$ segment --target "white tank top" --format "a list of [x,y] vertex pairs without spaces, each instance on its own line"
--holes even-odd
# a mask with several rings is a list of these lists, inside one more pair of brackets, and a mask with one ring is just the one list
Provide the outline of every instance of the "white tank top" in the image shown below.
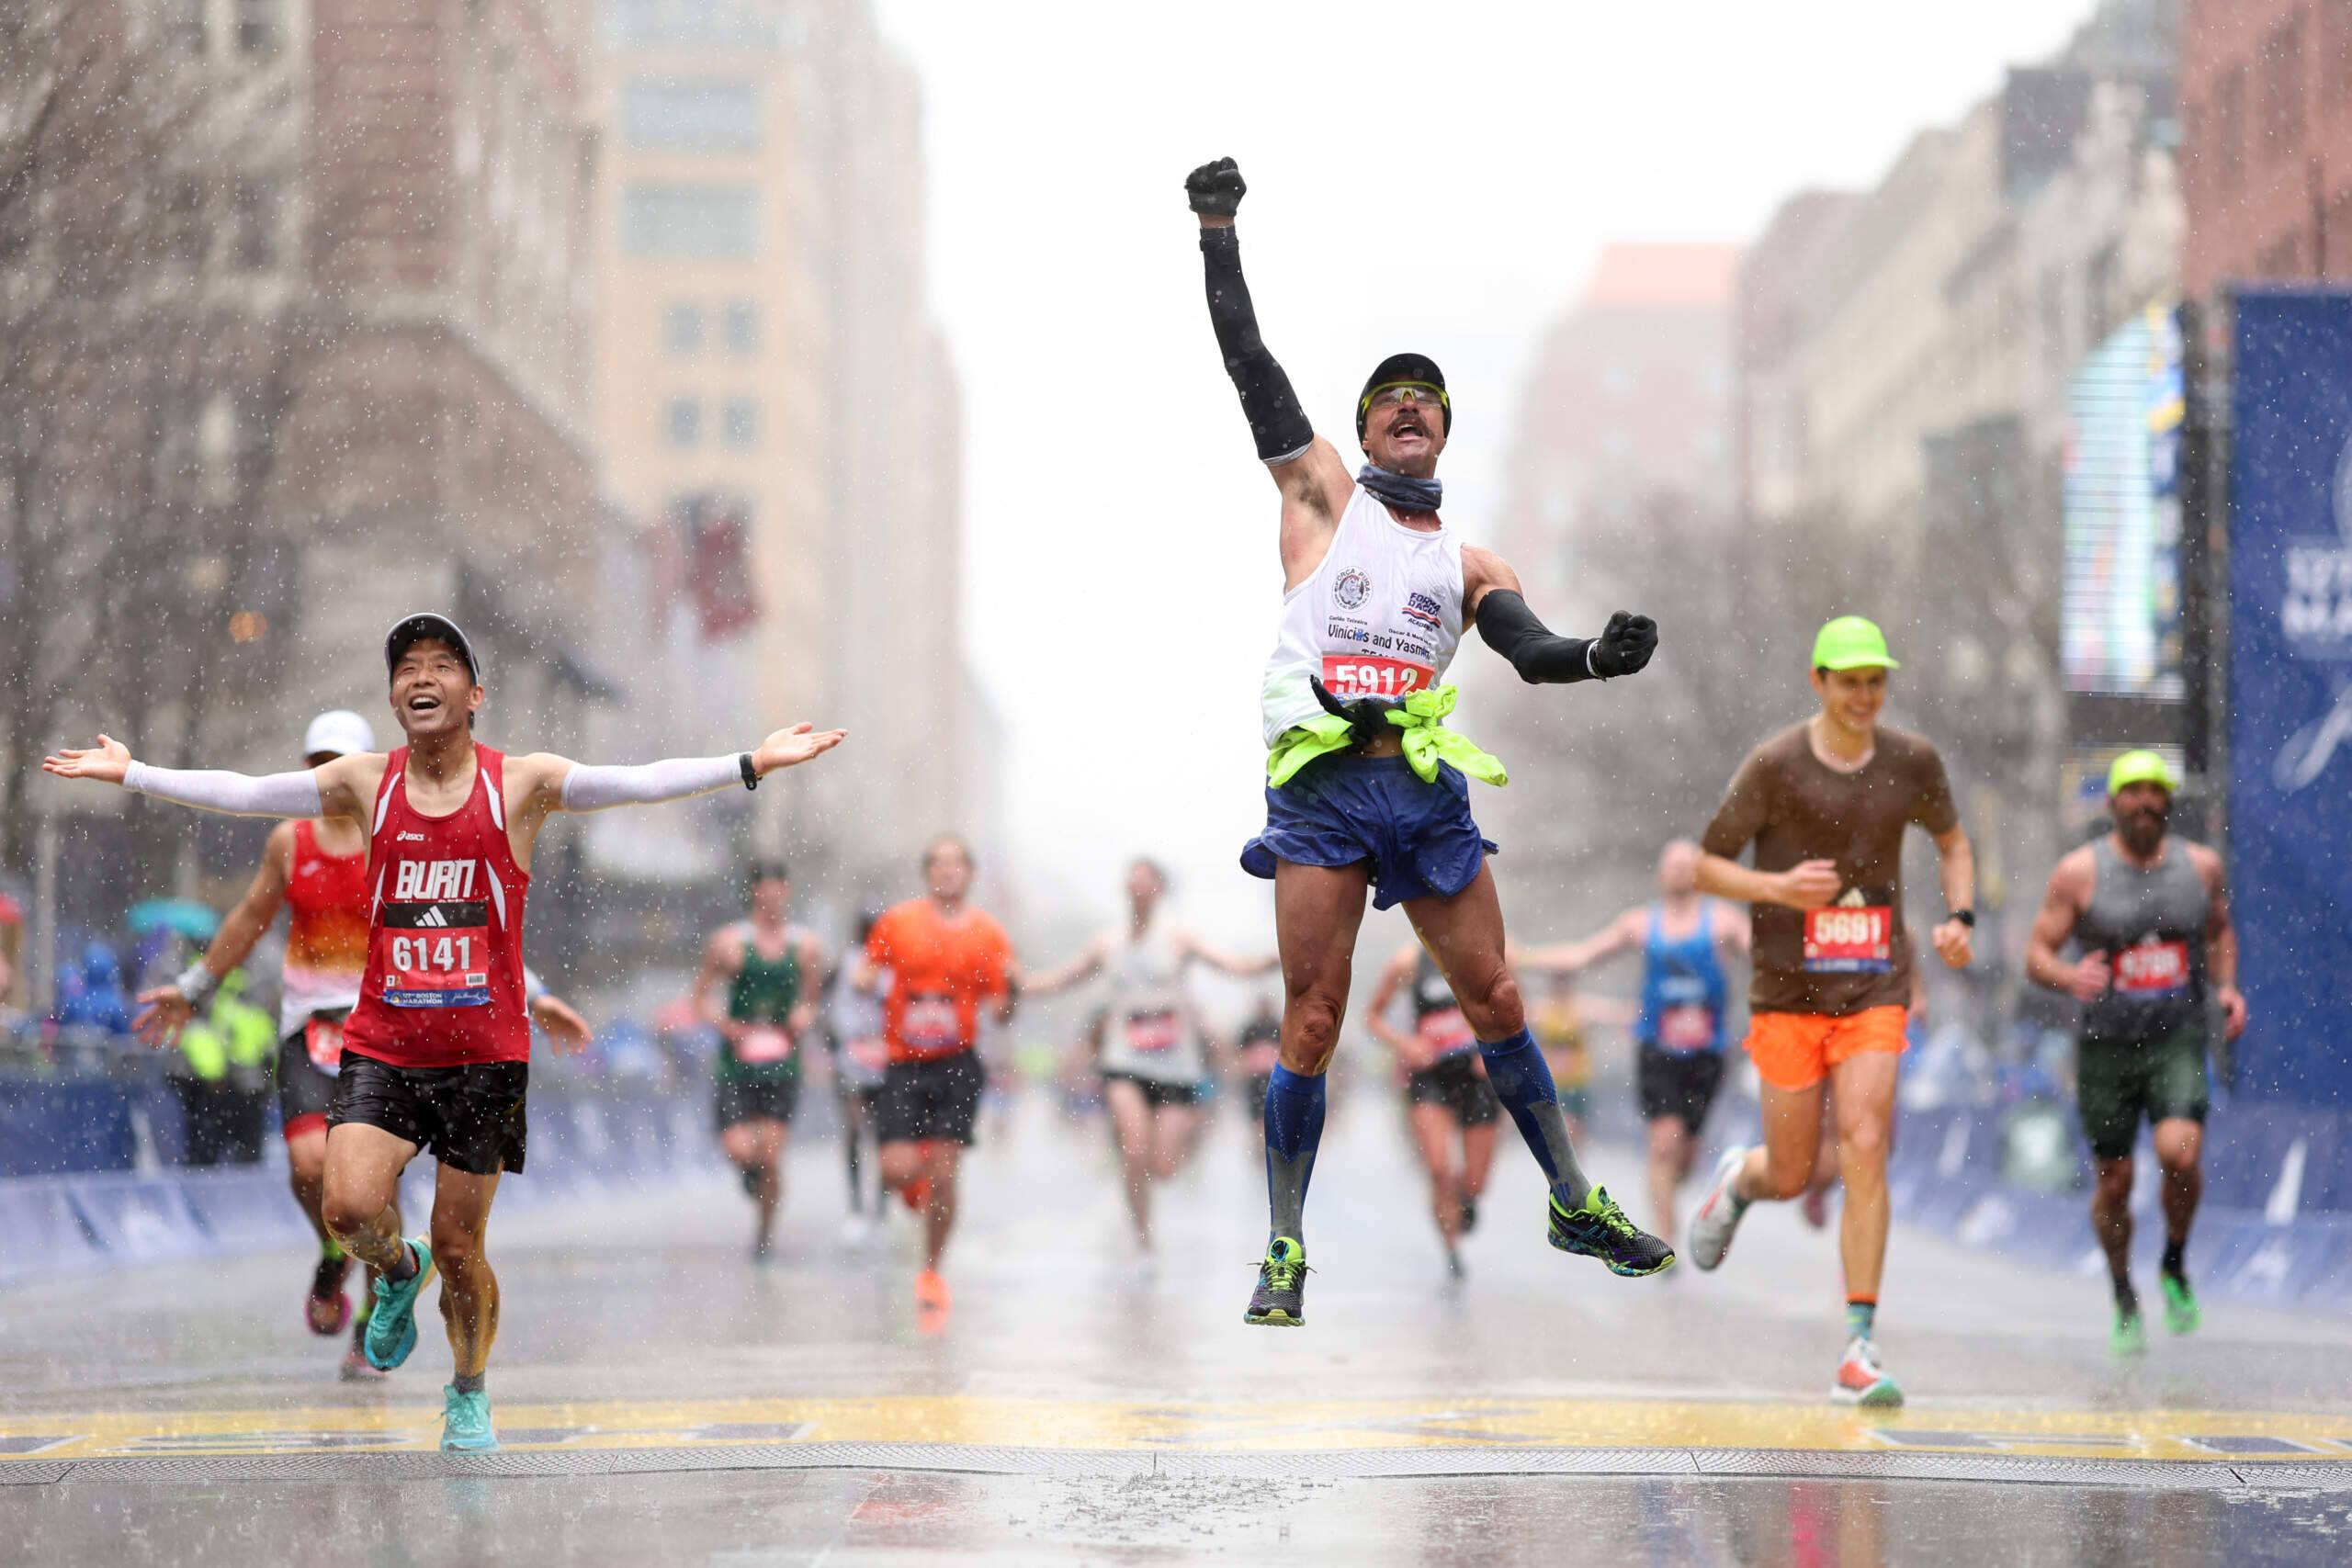
[[1266,666],[1261,695],[1264,740],[1271,750],[1289,729],[1323,713],[1307,682],[1317,674],[1334,696],[1396,698],[1442,682],[1461,639],[1464,577],[1460,539],[1449,530],[1422,531],[1399,525],[1383,502],[1358,485],[1343,512],[1324,558],[1308,578],[1284,596],[1275,649]]
[[1106,969],[1108,1013],[1100,1063],[1103,1071],[1124,1073],[1160,1082],[1194,1083],[1205,1075],[1205,1061],[1182,981],[1182,959],[1165,922],[1156,919],[1140,940],[1129,939],[1124,927]]

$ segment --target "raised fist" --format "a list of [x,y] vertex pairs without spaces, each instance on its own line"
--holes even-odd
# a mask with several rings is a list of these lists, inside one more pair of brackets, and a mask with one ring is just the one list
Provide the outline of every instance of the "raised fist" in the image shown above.
[[1646,666],[1657,643],[1657,625],[1650,617],[1621,611],[1613,615],[1590,651],[1590,665],[1595,673],[1606,679],[1636,673]]
[[1186,175],[1185,186],[1189,204],[1194,214],[1233,220],[1247,187],[1234,159],[1227,156],[1198,167]]

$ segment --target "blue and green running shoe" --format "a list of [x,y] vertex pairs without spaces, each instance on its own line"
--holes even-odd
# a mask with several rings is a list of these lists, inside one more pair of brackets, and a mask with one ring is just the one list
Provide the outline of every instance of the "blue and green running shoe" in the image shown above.
[[2194,1333],[2201,1325],[2201,1308],[2186,1277],[2167,1272],[2160,1272],[2159,1280],[2165,1300],[2165,1316],[2167,1328],[2176,1336]]
[[445,1451],[475,1452],[496,1452],[499,1448],[492,1423],[486,1389],[463,1393],[453,1385],[445,1385],[444,1430],[439,1447]]
[[2148,1347],[2144,1320],[2137,1311],[2128,1312],[2119,1308],[2116,1312],[2110,1331],[2109,1348],[2110,1355],[2120,1360],[2144,1354]]
[[1619,1276],[1642,1277],[1658,1273],[1675,1263],[1676,1255],[1669,1244],[1635,1227],[1601,1187],[1593,1187],[1579,1208],[1572,1211],[1563,1205],[1556,1195],[1550,1199],[1549,1245],[1565,1252],[1599,1258]]
[[1259,1280],[1245,1314],[1245,1325],[1275,1326],[1304,1326],[1303,1294],[1305,1275],[1308,1272],[1302,1242],[1291,1237],[1276,1237],[1271,1244],[1260,1268]]
[[408,1239],[419,1267],[407,1280],[396,1283],[380,1274],[373,1283],[374,1303],[367,1326],[364,1348],[368,1364],[386,1372],[401,1366],[413,1350],[418,1337],[413,1315],[417,1299],[435,1270],[427,1238],[421,1235]]

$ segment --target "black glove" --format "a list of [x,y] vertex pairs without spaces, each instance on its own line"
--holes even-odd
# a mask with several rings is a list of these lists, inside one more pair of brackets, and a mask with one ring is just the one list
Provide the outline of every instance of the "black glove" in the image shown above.
[[1589,650],[1589,664],[1595,673],[1605,679],[1634,674],[1645,667],[1657,643],[1657,625],[1650,617],[1621,611],[1614,614]]
[[1235,160],[1227,156],[1198,167],[1186,175],[1185,186],[1191,209],[1198,215],[1233,219],[1247,187]]
[[1333,695],[1317,677],[1310,676],[1310,687],[1319,705],[1329,713],[1349,721],[1351,740],[1358,745],[1366,744],[1392,729],[1385,716],[1394,705],[1376,698],[1360,698],[1351,703],[1344,702]]

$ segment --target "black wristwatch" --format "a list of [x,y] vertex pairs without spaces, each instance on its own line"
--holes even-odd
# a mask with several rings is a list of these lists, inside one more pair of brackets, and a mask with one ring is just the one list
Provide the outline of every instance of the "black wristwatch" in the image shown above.
[[754,766],[752,753],[746,751],[739,754],[739,765],[744,786],[748,790],[756,790],[761,778]]
[[1975,911],[1972,908],[1948,911],[1946,919],[1958,922],[1972,929],[1977,924]]

